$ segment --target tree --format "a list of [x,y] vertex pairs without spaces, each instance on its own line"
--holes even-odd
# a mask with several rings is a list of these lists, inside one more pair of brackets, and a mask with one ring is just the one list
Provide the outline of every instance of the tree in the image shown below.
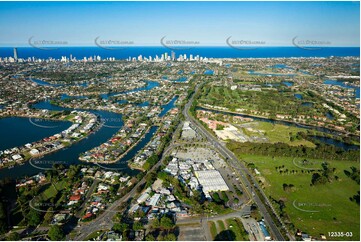
[[67,176],[71,179],[73,179],[79,171],[80,169],[80,167],[75,165],[71,165],[68,170],[67,172]]
[[155,237],[151,234],[148,234],[145,238],[146,241],[155,241]]
[[222,191],[222,199],[225,200],[223,201],[227,203],[229,200],[228,196],[225,191]]
[[322,176],[318,173],[314,173],[312,176],[311,183],[314,185],[322,184],[326,184],[328,180],[327,179],[326,177]]
[[163,171],[157,173],[157,177],[163,181],[169,180],[168,179],[169,175],[167,175],[169,174]]
[[151,226],[151,227],[155,229],[160,227],[160,221],[156,218],[152,221]]
[[6,232],[7,230],[6,214],[4,205],[1,201],[0,203],[0,234],[2,234]]
[[50,207],[47,211],[45,215],[44,216],[44,222],[48,224],[50,223],[54,215],[53,208],[54,207]]
[[132,228],[133,228],[134,231],[138,231],[143,229],[143,226],[141,222],[138,221],[134,223]]
[[173,221],[169,217],[165,216],[163,216],[160,221],[160,226],[163,227],[163,228],[169,230],[167,229],[172,229],[175,225]]
[[141,209],[139,209],[134,213],[134,217],[139,218],[143,218],[145,215],[144,211]]
[[285,184],[284,182],[283,186],[283,190],[286,192],[291,192],[293,190],[294,186],[293,184]]
[[27,215],[27,221],[29,226],[33,226],[34,227],[38,225],[41,221],[40,213],[34,209],[30,209],[29,213]]
[[196,190],[194,190],[193,193],[193,197],[195,201],[200,202],[201,202],[202,198],[202,193],[200,191]]
[[15,232],[11,232],[6,238],[7,241],[18,241],[20,240],[20,236],[19,233]]
[[0,234],[2,234],[6,232],[8,227],[6,222],[4,220],[0,220]]
[[223,202],[222,201],[220,198],[219,194],[216,192],[215,191],[212,195],[212,199],[213,199],[215,203],[219,204]]
[[61,227],[57,225],[53,225],[49,230],[48,235],[51,240],[56,241],[62,240],[64,237],[64,233]]
[[125,223],[118,223],[114,224],[112,229],[117,232],[121,232],[123,233],[125,231],[129,229],[129,225]]
[[354,201],[355,202],[359,205],[360,205],[360,191],[358,191],[357,194],[352,197],[350,197],[350,201]]
[[216,130],[223,130],[225,126],[220,124],[216,124]]
[[148,158],[143,166],[144,169],[147,170],[148,170],[154,165],[158,162],[159,158],[156,154],[154,154]]
[[174,234],[170,233],[166,235],[165,235],[163,239],[166,241],[176,241],[177,239],[177,238]]

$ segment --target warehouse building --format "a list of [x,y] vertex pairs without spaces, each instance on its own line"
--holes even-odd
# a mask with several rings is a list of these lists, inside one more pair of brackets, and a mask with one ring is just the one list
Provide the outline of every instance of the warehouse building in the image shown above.
[[218,191],[225,191],[229,190],[229,189],[226,183],[218,170],[205,170],[203,171],[195,171],[195,174],[199,182],[202,186],[203,191],[206,195],[206,197],[209,192]]

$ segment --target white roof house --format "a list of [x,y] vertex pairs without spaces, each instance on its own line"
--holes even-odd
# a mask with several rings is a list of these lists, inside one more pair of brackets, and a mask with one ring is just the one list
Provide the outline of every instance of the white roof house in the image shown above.
[[31,151],[29,152],[32,156],[37,155],[39,154],[39,150],[35,149],[31,149],[33,150],[29,150]]
[[21,160],[22,158],[22,156],[18,154],[16,154],[12,156],[12,159],[15,160]]

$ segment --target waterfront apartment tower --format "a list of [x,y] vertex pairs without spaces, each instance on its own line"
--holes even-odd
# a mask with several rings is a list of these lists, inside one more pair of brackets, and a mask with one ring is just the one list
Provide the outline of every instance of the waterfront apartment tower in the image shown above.
[[171,57],[172,61],[175,61],[176,57],[175,59],[175,52],[173,51],[171,51]]
[[14,50],[14,58],[16,62],[18,59],[18,55],[17,48],[14,48],[13,52]]

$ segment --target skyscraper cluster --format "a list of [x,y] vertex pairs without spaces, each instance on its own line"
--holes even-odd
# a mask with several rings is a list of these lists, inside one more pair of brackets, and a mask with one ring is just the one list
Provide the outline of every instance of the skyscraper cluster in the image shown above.
[[174,51],[171,51],[171,52],[170,56],[168,52],[166,52],[164,53],[159,56],[157,55],[154,57],[150,56],[146,57],[142,55],[140,55],[137,57],[129,57],[128,56],[127,61],[137,61],[154,62],[173,61],[180,61],[178,62],[187,61],[206,61],[209,59],[206,57],[202,57],[198,55],[194,56],[192,55],[194,54],[190,54],[188,59],[188,57],[187,54],[180,54],[178,58],[176,58],[176,55]]

